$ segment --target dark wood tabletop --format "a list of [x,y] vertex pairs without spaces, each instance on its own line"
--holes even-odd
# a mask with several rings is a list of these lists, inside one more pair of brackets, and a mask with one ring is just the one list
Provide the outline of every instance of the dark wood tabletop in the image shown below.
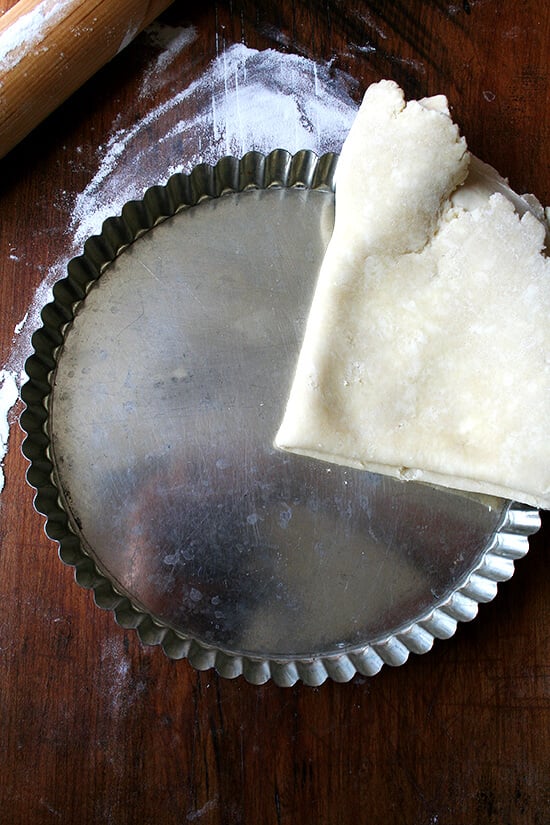
[[[186,660],[171,661],[158,646],[149,647],[94,604],[93,594],[74,583],[74,570],[62,564],[33,505],[17,419],[23,406],[17,401],[9,413],[9,443],[3,466],[5,485],[0,495],[0,824],[23,825],[54,823],[141,825],[272,823],[447,825],[544,825],[550,821],[550,521],[544,513],[542,529],[530,539],[530,551],[473,622],[460,624],[455,635],[400,667],[385,667],[374,677],[355,675],[349,682],[284,688],[221,678],[214,670],[196,672]],[[542,203],[550,204],[550,6],[540,0],[417,0],[357,2],[350,0],[234,0],[216,3],[176,0],[152,31],[145,30],[0,161],[0,352],[5,396],[21,385],[21,372],[47,291],[82,242],[88,211],[110,214],[113,185],[127,152],[142,160],[136,184],[162,183],[172,171],[196,160],[196,141],[162,141],[167,103],[198,83],[234,44],[313,60],[324,83],[334,82],[358,104],[368,84],[384,77],[398,81],[409,98],[444,92],[471,150],[506,176],[517,191],[535,193]],[[198,96],[188,95],[181,110],[173,109],[173,129],[197,115]],[[144,152],[157,141],[160,156]],[[16,3],[3,0],[2,13]],[[224,154],[223,144],[208,151]]]

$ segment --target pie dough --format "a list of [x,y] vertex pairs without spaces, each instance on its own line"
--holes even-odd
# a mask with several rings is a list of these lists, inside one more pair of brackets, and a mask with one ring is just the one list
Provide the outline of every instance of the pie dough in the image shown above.
[[409,480],[419,480],[462,490],[499,496],[550,509],[550,260],[543,254],[546,228],[531,201],[510,192],[502,178],[472,157],[452,120],[444,96],[405,103],[403,92],[394,82],[384,81],[369,87],[339,159],[336,175],[336,209],[334,230],[321,267],[287,406],[275,443],[282,450]]

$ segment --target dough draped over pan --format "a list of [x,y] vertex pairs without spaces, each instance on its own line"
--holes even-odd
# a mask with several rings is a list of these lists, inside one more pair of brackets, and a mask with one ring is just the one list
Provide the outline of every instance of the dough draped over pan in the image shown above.
[[522,199],[511,191],[508,199],[504,182],[469,154],[442,96],[406,103],[401,89],[394,82],[384,81],[369,87],[339,159],[336,175],[336,209],[334,230],[322,264],[284,417],[274,443],[281,449],[383,474],[503,497],[550,509],[550,260],[543,254],[545,227],[527,205],[521,217],[513,206]]

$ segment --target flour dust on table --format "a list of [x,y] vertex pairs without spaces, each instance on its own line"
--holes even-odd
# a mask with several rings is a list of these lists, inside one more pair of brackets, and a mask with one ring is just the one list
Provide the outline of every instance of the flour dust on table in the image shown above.
[[[177,59],[195,40],[194,28],[161,26],[158,22],[142,33],[152,47],[157,49],[145,71],[139,96],[145,100],[154,92],[157,99],[165,92],[165,100],[151,109],[133,126],[120,125],[122,113],[104,142],[97,149],[97,167],[84,189],[75,196],[67,229],[67,246],[38,288],[1,373],[5,390],[0,393],[0,465],[8,447],[10,412],[17,398],[25,361],[31,351],[30,337],[40,323],[40,310],[50,300],[51,286],[65,275],[67,262],[80,253],[87,237],[100,232],[104,219],[119,214],[126,201],[142,197],[148,187],[164,182],[175,172],[188,172],[200,162],[214,164],[225,155],[239,156],[252,149],[266,153],[278,147],[293,152],[308,148],[319,154],[340,149],[357,111],[357,106],[349,93],[354,83],[346,74],[332,72],[330,63],[320,63],[292,54],[281,53],[271,49],[258,51],[237,43],[218,55],[200,77],[176,94],[171,92],[177,72]],[[0,490],[4,484],[0,470]],[[149,138],[152,129],[157,140]]]

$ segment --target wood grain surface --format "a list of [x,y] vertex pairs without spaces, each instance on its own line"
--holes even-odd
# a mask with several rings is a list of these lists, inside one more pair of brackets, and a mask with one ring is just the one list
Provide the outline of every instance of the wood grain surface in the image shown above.
[[[499,595],[449,641],[437,642],[431,652],[369,679],[358,676],[345,685],[328,681],[319,688],[259,686],[194,671],[186,661],[170,662],[159,649],[142,646],[134,632],[123,630],[73,581],[73,570],[62,565],[32,505],[33,493],[26,483],[19,428],[13,425],[4,467],[6,483],[0,497],[0,824],[45,825],[51,823],[131,825],[316,823],[320,825],[524,825],[550,823],[550,523],[548,515],[511,581],[499,586]],[[515,189],[535,192],[541,201],[550,204],[550,7],[542,1],[440,0],[359,3],[352,0],[237,0],[217,3],[180,0],[161,16],[166,26],[195,26],[195,39],[179,56],[172,82],[173,94],[200,78],[213,58],[234,43],[288,52],[331,63],[331,71],[350,75],[357,100],[370,82],[389,76],[403,85],[408,96],[445,92],[472,151],[507,175]],[[137,96],[152,57],[142,34],[0,162],[0,356],[6,364],[13,349],[14,333],[45,276],[69,250],[70,205],[97,171],[98,149],[116,128],[127,128],[162,101],[154,88],[147,99]]]

